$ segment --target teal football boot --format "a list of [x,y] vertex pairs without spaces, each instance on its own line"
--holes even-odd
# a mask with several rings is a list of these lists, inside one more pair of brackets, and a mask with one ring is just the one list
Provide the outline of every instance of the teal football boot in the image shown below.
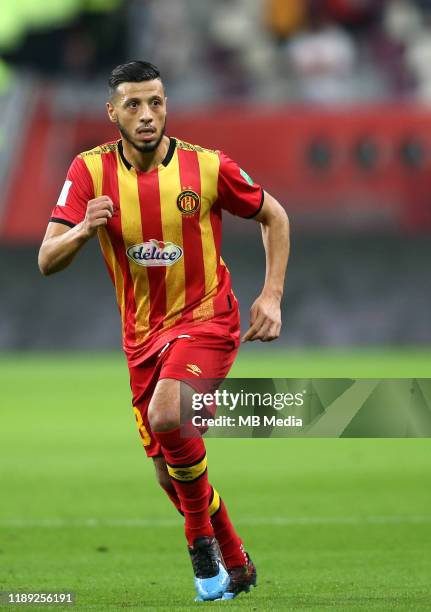
[[192,547],[189,547],[189,551],[195,576],[194,581],[197,594],[195,601],[212,601],[217,599],[221,599],[229,585],[230,579],[228,572],[225,567],[218,543],[215,538],[206,536],[197,538],[194,542]]

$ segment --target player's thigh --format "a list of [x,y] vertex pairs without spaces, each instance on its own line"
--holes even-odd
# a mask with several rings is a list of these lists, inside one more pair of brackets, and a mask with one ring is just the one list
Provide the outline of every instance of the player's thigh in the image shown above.
[[187,422],[193,415],[193,396],[197,393],[211,393],[216,390],[227,375],[237,353],[236,343],[231,338],[200,332],[201,333],[178,339],[173,344],[165,354],[157,385],[157,390],[161,389],[165,380],[173,391],[171,399],[175,410],[175,416],[177,424]]
[[167,431],[178,428],[182,421],[186,420],[191,417],[192,412],[191,408],[192,404],[192,399],[195,389],[185,382],[171,378],[163,378],[158,381],[149,405],[148,412],[148,418],[152,431],[157,432]]
[[148,408],[148,418],[153,431],[165,431],[179,427],[180,402],[180,381],[173,379],[165,378],[161,380],[158,380]]
[[148,408],[148,418],[153,431],[166,431],[180,426],[180,421],[184,422],[192,415],[192,397],[195,392],[211,392],[225,378],[235,358],[237,351],[236,343],[229,337],[218,336],[202,330],[198,333],[175,339],[170,345],[167,351],[160,357],[159,364],[160,369],[159,378]]

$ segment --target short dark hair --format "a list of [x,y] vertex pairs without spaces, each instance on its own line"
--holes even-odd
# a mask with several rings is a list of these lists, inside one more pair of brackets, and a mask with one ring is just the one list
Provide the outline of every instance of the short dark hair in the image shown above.
[[117,66],[112,71],[108,81],[111,94],[114,94],[117,88],[121,83],[128,82],[137,82],[148,81],[156,79],[161,79],[160,71],[156,66],[148,62],[139,60],[135,60]]

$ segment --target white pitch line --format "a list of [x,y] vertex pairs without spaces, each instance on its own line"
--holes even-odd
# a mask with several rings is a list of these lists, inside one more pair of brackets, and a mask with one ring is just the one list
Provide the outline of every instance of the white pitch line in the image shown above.
[[[279,526],[324,525],[351,525],[388,524],[422,524],[431,523],[431,515],[416,515],[394,516],[387,516],[315,517],[289,517],[285,516],[241,517],[234,521],[236,525],[251,526]],[[67,528],[76,527],[83,528],[116,527],[168,528],[180,526],[182,522],[179,517],[175,519],[76,519],[10,519],[0,520],[0,528]]]

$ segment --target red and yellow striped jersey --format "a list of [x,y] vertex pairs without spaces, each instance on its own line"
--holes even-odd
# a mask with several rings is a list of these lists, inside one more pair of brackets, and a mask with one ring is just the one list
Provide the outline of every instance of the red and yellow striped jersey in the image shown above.
[[114,204],[114,215],[98,233],[101,248],[111,278],[114,284],[122,321],[123,345],[130,364],[134,365],[177,335],[204,321],[217,333],[229,335],[238,341],[239,335],[238,305],[231,288],[230,275],[220,255],[221,241],[222,208],[242,217],[251,217],[257,214],[263,203],[263,190],[234,162],[221,152],[212,151],[171,138],[167,156],[157,168],[149,172],[136,171],[124,157],[121,140],[102,145],[76,156],[70,168],[60,198],[52,213],[51,221],[63,223],[72,227],[84,219],[87,201],[102,195],[110,196]]

